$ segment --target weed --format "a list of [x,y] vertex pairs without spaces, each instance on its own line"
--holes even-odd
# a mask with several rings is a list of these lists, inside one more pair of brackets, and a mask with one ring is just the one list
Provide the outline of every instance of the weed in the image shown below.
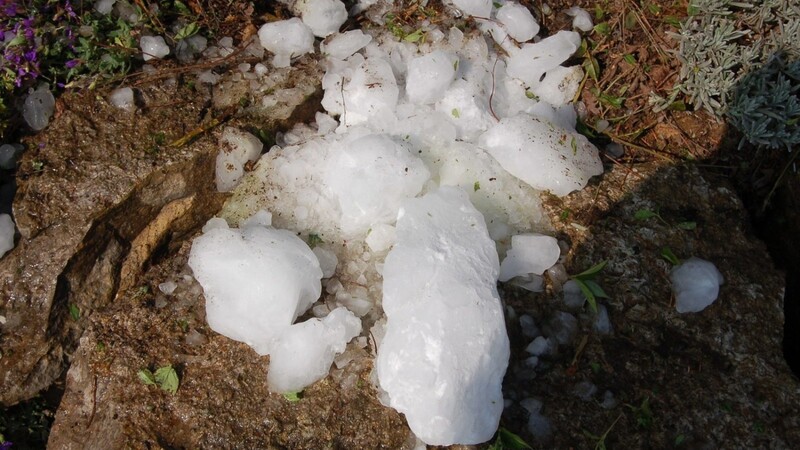
[[137,376],[140,381],[146,385],[154,385],[167,392],[174,395],[177,391],[179,386],[179,378],[174,368],[170,365],[159,367],[154,373],[146,368],[142,369],[137,372]]
[[529,449],[533,448],[520,437],[502,426],[498,430],[495,440],[489,446],[486,450],[521,450]]
[[576,275],[571,276],[570,278],[577,283],[583,294],[586,298],[593,312],[597,313],[597,298],[608,298],[608,296],[596,281],[594,281],[596,276],[606,265],[608,261],[603,261]]
[[645,429],[650,429],[654,422],[653,413],[649,402],[650,398],[646,396],[638,406],[627,404],[625,405],[633,412],[636,422],[638,428]]
[[614,421],[605,431],[602,435],[594,435],[586,430],[583,430],[584,435],[595,442],[594,449],[597,450],[606,450],[606,446],[605,441],[612,430],[617,423],[622,417],[621,413]]
[[283,397],[288,401],[293,403],[301,400],[303,396],[302,391],[298,391],[296,392],[289,392],[283,393]]

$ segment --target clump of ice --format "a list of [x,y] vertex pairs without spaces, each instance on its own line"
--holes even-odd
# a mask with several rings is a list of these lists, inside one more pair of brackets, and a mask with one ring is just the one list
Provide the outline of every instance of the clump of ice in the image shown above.
[[16,166],[17,158],[18,154],[25,148],[20,144],[4,144],[0,146],[0,168],[8,170],[14,169]]
[[264,48],[273,53],[273,66],[278,67],[288,67],[292,58],[306,54],[314,51],[314,34],[310,28],[298,18],[292,18],[292,19],[268,23],[264,24],[258,31],[258,36],[261,44]]
[[613,327],[609,317],[608,311],[605,305],[598,305],[597,312],[593,325],[593,328],[597,333],[605,335],[611,334],[613,331]]
[[672,289],[676,299],[676,309],[679,313],[696,312],[702,311],[717,299],[720,285],[724,283],[724,278],[713,263],[696,257],[692,257],[675,267],[669,275],[672,282]]
[[601,174],[603,169],[597,149],[582,135],[573,130],[564,128],[548,120],[526,114],[520,114],[510,118],[504,118],[480,137],[480,144],[509,172],[536,189],[547,190],[558,196],[564,196],[573,191],[581,189],[587,184],[590,177]]
[[338,31],[341,26],[347,19],[347,12],[344,4],[338,0],[301,0],[296,3],[296,8],[301,15],[302,20],[311,30],[315,36],[323,38]]
[[511,241],[512,248],[508,252],[500,267],[499,281],[503,282],[518,276],[532,274],[541,275],[558,261],[560,250],[557,240],[550,236],[532,233],[512,236]]
[[331,159],[326,171],[326,182],[335,195],[342,211],[341,222],[342,229],[347,233],[366,233],[372,225],[380,223],[393,223],[403,200],[416,196],[430,176],[429,171],[418,157],[412,154],[408,146],[386,135],[371,134],[356,139],[342,146]]
[[103,15],[108,15],[112,11],[113,7],[117,0],[98,0],[95,4],[95,10],[99,13]]
[[216,184],[218,192],[227,192],[232,190],[239,182],[244,173],[244,165],[249,161],[254,161],[258,159],[261,153],[263,145],[259,139],[248,132],[242,131],[232,127],[226,127],[224,130],[220,139],[220,150],[216,159]]
[[332,37],[326,42],[320,43],[320,51],[324,54],[326,54],[332,58],[340,60],[344,60],[367,45],[372,40],[372,36],[364,33],[360,30],[351,30],[344,33],[338,34]]
[[538,34],[540,28],[538,23],[536,22],[528,8],[514,1],[510,1],[503,4],[496,12],[496,18],[504,27],[509,36],[519,42],[523,42],[528,41]]
[[325,93],[321,104],[330,114],[337,114],[342,116],[341,123],[348,125],[354,125],[366,122],[371,119],[382,115],[393,114],[399,98],[399,89],[391,65],[387,60],[380,58],[364,58],[356,54],[354,62],[362,61],[351,73],[348,81],[344,82],[343,74],[333,73],[324,75],[322,82]]
[[507,71],[509,75],[522,81],[529,87],[535,87],[543,74],[557,67],[569,58],[579,47],[581,39],[579,34],[571,31],[559,31],[554,35],[546,38],[536,43],[528,43],[523,45],[521,49],[509,57]]
[[412,102],[420,104],[432,103],[441,98],[454,79],[458,65],[458,57],[444,51],[439,50],[411,59],[408,64],[406,80],[406,93]]
[[232,339],[247,343],[261,355],[270,353],[274,340],[320,297],[322,272],[317,258],[308,246],[292,232],[268,227],[258,219],[244,223],[241,229],[231,228],[221,219],[212,219],[204,228],[204,234],[193,241],[188,263],[205,294],[207,321],[213,330]]
[[351,312],[341,307],[335,309],[323,319],[312,318],[304,322],[293,325],[280,334],[271,350],[268,377],[268,385],[273,392],[296,392],[325,377],[328,373],[336,355],[344,351],[347,343],[361,332],[361,321]]
[[591,15],[587,11],[579,7],[573,6],[566,11],[567,15],[573,18],[572,26],[584,32],[592,31],[593,25]]
[[116,107],[128,111],[132,111],[135,107],[134,98],[134,94],[133,90],[129,86],[124,88],[119,88],[112,91],[109,97],[110,103]]
[[143,53],[143,58],[145,62],[151,59],[160,59],[166,56],[170,53],[170,49],[162,36],[143,36],[140,40],[140,47]]
[[477,17],[489,19],[492,8],[492,0],[453,0],[453,4],[465,14]]
[[539,441],[545,441],[549,439],[553,432],[551,421],[541,413],[543,405],[539,399],[527,398],[520,402],[521,406],[529,412],[529,418],[527,426],[529,432]]
[[48,85],[40,85],[36,90],[32,90],[26,98],[23,107],[23,117],[28,125],[35,131],[39,131],[45,128],[49,123],[55,109],[55,99],[53,95],[50,91]]
[[586,302],[586,298],[578,283],[574,280],[568,280],[563,285],[562,298],[566,307],[573,310],[582,308]]
[[176,56],[179,61],[186,62],[190,61],[197,55],[203,52],[207,47],[208,42],[207,38],[198,34],[196,34],[181,40],[176,45],[175,50]]
[[14,242],[15,226],[9,214],[0,214],[0,259],[10,250],[14,248]]
[[384,268],[384,293],[383,304],[387,319],[386,333],[379,347],[376,365],[380,385],[388,394],[390,406],[406,415],[411,430],[424,442],[431,445],[474,444],[485,442],[495,433],[503,406],[501,387],[509,356],[509,344],[505,329],[502,307],[496,289],[499,265],[493,241],[489,237],[482,216],[470,203],[465,193],[458,188],[442,187],[418,199],[409,200],[399,214],[397,225],[397,243],[387,256]]

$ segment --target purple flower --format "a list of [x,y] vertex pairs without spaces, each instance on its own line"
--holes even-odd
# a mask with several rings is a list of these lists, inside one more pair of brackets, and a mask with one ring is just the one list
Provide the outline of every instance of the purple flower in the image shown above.
[[80,60],[76,59],[73,59],[66,62],[65,65],[66,68],[71,69],[79,65],[80,64]]
[[5,441],[0,443],[0,450],[8,450],[12,448],[13,443],[9,441]]

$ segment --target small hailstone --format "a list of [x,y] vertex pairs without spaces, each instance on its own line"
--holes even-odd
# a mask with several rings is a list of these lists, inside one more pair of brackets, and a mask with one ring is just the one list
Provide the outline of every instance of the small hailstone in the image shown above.
[[329,278],[334,275],[338,261],[336,254],[330,250],[316,245],[312,250],[319,260],[320,266],[323,273],[323,278]]
[[35,131],[39,131],[45,128],[49,123],[55,109],[55,99],[53,95],[50,91],[48,85],[42,85],[34,91],[31,91],[25,100],[23,107],[23,117],[28,125]]
[[561,253],[556,238],[540,234],[530,233],[513,236],[511,240],[512,247],[508,252],[500,267],[499,281],[504,282],[518,276],[530,274],[541,275],[557,261]]
[[315,36],[323,38],[338,31],[347,19],[347,11],[345,6],[340,0],[300,0],[296,5],[297,10],[300,12],[302,20],[311,30]]
[[198,75],[198,82],[205,84],[216,85],[220,79],[220,75],[216,74],[211,70],[208,70],[203,72]]
[[489,18],[493,5],[491,0],[453,0],[453,4],[460,10],[466,14],[472,16],[485,18]]
[[534,319],[529,315],[525,314],[520,316],[519,320],[523,335],[529,338],[535,338],[541,335],[541,333],[535,323]]
[[177,283],[173,281],[166,281],[168,282],[160,283],[158,286],[159,290],[166,295],[170,295],[174,292],[177,287]]
[[303,55],[314,51],[314,35],[309,27],[296,17],[291,19],[264,24],[258,31],[258,35],[262,46],[269,51],[274,54],[273,65],[276,67],[288,67],[290,63],[291,58]]
[[549,352],[550,346],[548,339],[542,336],[538,336],[527,346],[525,350],[529,353],[535,356],[540,356],[545,354]]
[[116,107],[127,111],[131,111],[135,109],[134,97],[134,93],[132,89],[128,87],[116,89],[110,93],[109,99],[110,103]]
[[15,145],[7,144],[3,144],[0,148],[0,168],[8,170],[14,169],[16,166],[16,159],[17,155],[20,150]]
[[95,3],[95,10],[99,13],[103,15],[107,15],[112,12],[113,7],[117,0],[100,0]]
[[603,395],[603,399],[600,405],[603,409],[611,409],[617,406],[618,402],[615,398],[613,392],[606,390]]
[[583,381],[576,383],[573,387],[572,393],[577,397],[584,401],[589,401],[596,393],[598,389],[594,384],[588,381]]
[[571,309],[581,309],[586,301],[586,298],[577,282],[573,280],[570,280],[563,284],[563,290],[562,295],[565,306]]
[[676,299],[676,310],[680,313],[701,311],[714,302],[718,297],[720,285],[724,283],[724,278],[712,262],[693,257],[672,269],[670,276],[672,283],[672,289]]
[[593,25],[592,20],[590,14],[582,8],[574,6],[566,11],[566,14],[573,17],[573,21],[572,26],[584,32],[592,31]]
[[560,345],[566,345],[571,342],[578,330],[577,319],[572,314],[561,311],[556,311],[544,327],[544,332],[550,337],[555,339]]
[[160,59],[169,54],[170,50],[162,36],[143,36],[140,41],[140,47],[143,53],[143,58],[145,62],[151,59]]
[[9,214],[0,214],[0,258],[5,255],[5,253],[14,248],[14,240],[15,226]]
[[497,11],[496,18],[505,28],[509,36],[519,42],[530,41],[539,31],[539,27],[528,8],[516,2],[510,1],[502,5]]
[[607,308],[603,305],[599,305],[596,317],[593,324],[593,328],[597,333],[607,335],[613,333],[613,327],[610,321]]

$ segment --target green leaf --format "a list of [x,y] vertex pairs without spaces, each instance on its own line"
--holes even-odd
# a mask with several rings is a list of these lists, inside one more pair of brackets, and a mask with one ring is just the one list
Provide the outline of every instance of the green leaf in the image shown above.
[[666,260],[675,266],[682,264],[680,260],[672,251],[669,247],[663,247],[660,252],[660,255]]
[[299,392],[289,392],[283,393],[284,398],[288,401],[291,402],[297,402],[301,400],[302,398],[302,391],[297,391]]
[[519,436],[503,427],[498,428],[498,435],[497,439],[501,444],[500,448],[504,449],[517,450],[522,450],[531,449],[532,447],[528,444]]
[[636,65],[637,62],[635,57],[631,54],[625,54],[623,57],[624,60],[628,63],[632,65]]
[[11,47],[27,43],[27,39],[24,34],[20,32],[20,33],[15,36],[6,46],[7,47]]
[[676,226],[681,229],[686,230],[692,230],[696,229],[697,225],[697,223],[693,221],[685,221],[677,224]]
[[526,97],[529,99],[539,100],[538,96],[531,91],[530,90],[526,90],[525,93]]
[[176,371],[171,365],[167,365],[156,370],[154,377],[156,384],[163,390],[171,394],[175,394],[177,392],[179,385],[179,379]]
[[175,8],[177,9],[179,13],[187,15],[191,13],[189,9],[185,4],[178,0],[175,0],[174,3]]
[[689,16],[693,16],[697,15],[700,11],[699,7],[694,4],[695,3],[690,3],[687,7],[687,15]]
[[595,297],[600,298],[609,298],[607,294],[604,291],[599,284],[592,280],[584,280],[584,282],[589,289]]
[[580,273],[571,277],[574,279],[591,279],[595,275],[601,271],[606,266],[608,261],[604,260],[599,263]]
[[686,111],[687,107],[684,101],[680,100],[671,103],[668,108],[669,109],[673,111]]
[[573,152],[573,156],[577,154],[577,141],[575,137],[573,136],[572,136],[570,144]]
[[650,13],[654,15],[659,15],[661,11],[661,7],[659,5],[652,3],[651,3],[647,5],[647,7]]
[[579,287],[586,298],[593,312],[597,313],[597,304],[596,299],[593,293],[584,280],[573,277],[573,279]]
[[608,23],[604,22],[603,22],[594,26],[593,31],[594,32],[599,34],[603,36],[610,34],[611,30],[611,29]]
[[459,110],[457,108],[453,108],[451,112],[451,113],[455,118],[459,118],[460,116]]
[[623,104],[625,99],[621,97],[611,95],[604,92],[598,94],[598,99],[603,103],[615,108],[621,108]]
[[424,33],[422,29],[421,28],[407,35],[402,39],[407,42],[414,43],[420,41],[424,42]]
[[598,4],[596,4],[594,10],[594,12],[595,20],[598,21],[604,17],[605,13],[604,9]]
[[473,189],[476,193],[480,188],[480,184],[479,181],[475,181],[474,186],[473,184]]
[[69,309],[69,313],[72,320],[77,321],[80,319],[80,310],[76,304],[70,303],[68,307]]
[[181,40],[190,37],[194,35],[199,31],[199,27],[196,22],[191,22],[193,23],[188,24],[180,29],[176,35],[174,40]]
[[157,385],[153,374],[150,370],[145,368],[138,371],[137,376],[140,381],[146,385]]
[[500,9],[498,8],[502,7],[502,4],[498,2],[493,2],[493,4],[494,8]]
[[680,28],[681,23],[679,19],[677,17],[673,16],[667,16],[663,19],[666,24],[667,24],[676,28]]
[[456,59],[453,64],[454,71],[457,71],[458,69],[460,60],[458,59]]
[[313,249],[315,247],[320,244],[325,243],[324,242],[318,234],[312,233],[310,233],[308,239],[308,243],[309,247]]
[[635,212],[634,218],[637,220],[646,220],[654,217],[658,217],[660,215],[659,214],[648,209],[641,209]]

